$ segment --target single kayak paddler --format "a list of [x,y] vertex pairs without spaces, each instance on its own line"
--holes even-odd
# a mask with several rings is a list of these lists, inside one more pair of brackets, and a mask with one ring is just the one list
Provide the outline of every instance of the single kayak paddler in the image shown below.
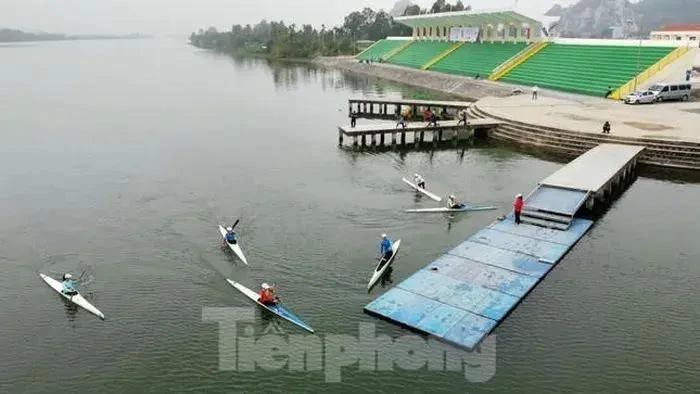
[[76,282],[72,279],[72,275],[69,273],[65,273],[62,277],[62,293],[70,296],[78,294],[78,292],[75,287],[76,286]]
[[226,228],[227,232],[225,238],[228,243],[235,244],[237,243],[236,233],[233,231],[233,227],[231,226],[230,226]]
[[274,305],[279,302],[279,298],[275,295],[274,291],[274,287],[269,285],[266,283],[262,283],[261,288],[259,295],[258,302],[267,305]]
[[226,232],[225,239],[228,243],[232,244],[236,244],[237,242],[237,238],[236,234],[233,229],[234,229],[237,224],[239,223],[240,219],[237,219],[235,223],[232,225],[226,228]]
[[422,189],[425,189],[425,181],[423,177],[416,173],[414,175],[414,182],[416,185],[417,186]]
[[392,245],[392,241],[388,238],[386,234],[382,234],[382,240],[380,244],[380,252],[384,259],[388,260],[392,256],[393,252]]
[[460,209],[464,207],[464,204],[458,202],[455,195],[450,195],[447,201],[447,207],[450,209]]

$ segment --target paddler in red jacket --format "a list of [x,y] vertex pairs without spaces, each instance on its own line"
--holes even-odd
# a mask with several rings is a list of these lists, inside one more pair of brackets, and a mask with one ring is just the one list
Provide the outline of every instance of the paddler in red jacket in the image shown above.
[[523,208],[524,203],[522,194],[517,194],[513,203],[514,210],[515,222],[516,224],[520,224],[521,222],[520,218],[521,212]]
[[262,283],[258,301],[263,304],[268,305],[272,305],[276,304],[279,300],[274,293],[274,288],[266,283]]

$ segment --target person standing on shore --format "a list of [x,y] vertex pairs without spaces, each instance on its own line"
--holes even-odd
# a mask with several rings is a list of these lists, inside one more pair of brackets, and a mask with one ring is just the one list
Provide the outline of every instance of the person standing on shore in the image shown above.
[[532,102],[537,101],[538,97],[538,86],[536,85],[535,84],[532,88]]
[[603,134],[609,134],[610,132],[611,126],[609,122],[610,121],[605,121],[604,125],[603,126]]
[[520,216],[524,205],[523,198],[522,194],[517,194],[515,198],[515,200],[513,204],[515,221],[516,225],[518,225],[521,223]]

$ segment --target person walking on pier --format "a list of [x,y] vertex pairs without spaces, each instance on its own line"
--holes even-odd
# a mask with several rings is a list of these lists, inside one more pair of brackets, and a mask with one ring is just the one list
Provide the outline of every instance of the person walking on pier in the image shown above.
[[467,116],[468,116],[467,111],[468,110],[464,109],[459,112],[459,120],[457,124],[458,126],[463,123],[466,127],[468,125]]
[[603,126],[603,134],[610,134],[611,125],[610,125],[609,121],[605,121],[604,125]]
[[517,194],[515,198],[515,200],[513,204],[515,221],[516,225],[518,225],[522,222],[520,218],[524,203],[522,194]]
[[433,125],[436,127],[438,126],[437,119],[436,115],[433,113],[431,113],[430,118],[428,122],[428,126]]
[[357,116],[357,112],[353,111],[351,113],[350,119],[351,117],[351,128],[354,128],[356,126]]
[[538,86],[536,85],[535,84],[532,88],[532,102],[537,101],[538,97]]
[[400,126],[405,129],[406,128],[406,124],[404,116],[400,114],[398,117],[398,122],[397,120],[396,128],[398,128]]

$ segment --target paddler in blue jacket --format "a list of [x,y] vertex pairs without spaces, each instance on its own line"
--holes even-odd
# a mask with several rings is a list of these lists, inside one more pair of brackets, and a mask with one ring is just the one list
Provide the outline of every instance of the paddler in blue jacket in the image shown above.
[[72,278],[72,275],[69,273],[65,273],[62,278],[62,293],[68,295],[74,295],[78,293],[76,289],[75,288],[75,282]]
[[392,245],[392,241],[388,238],[386,234],[382,234],[382,240],[380,244],[380,251],[384,259],[388,259],[392,256],[393,252]]
[[231,244],[236,244],[237,242],[237,240],[235,232],[233,230],[232,226],[226,228],[227,232],[225,237],[227,242]]

